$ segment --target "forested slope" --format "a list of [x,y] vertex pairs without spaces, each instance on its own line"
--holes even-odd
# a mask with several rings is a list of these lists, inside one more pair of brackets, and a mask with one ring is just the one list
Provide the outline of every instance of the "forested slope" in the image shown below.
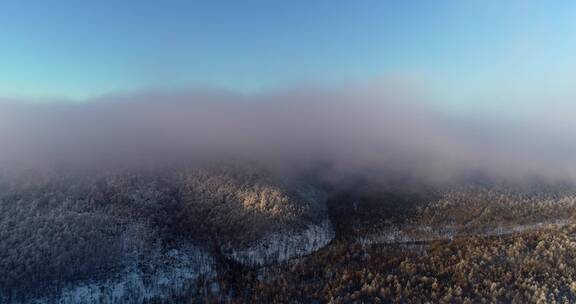
[[[104,172],[34,172],[3,180],[0,194],[0,298],[27,300],[48,294],[57,297],[60,292],[74,293],[74,287],[89,284],[115,289],[115,295],[126,293],[123,281],[129,280],[132,292],[141,293],[140,297],[159,296],[156,286],[144,282],[168,280],[164,284],[182,284],[200,275],[212,275],[215,261],[230,258],[253,264],[276,261],[310,253],[326,244],[332,238],[331,227],[326,217],[325,194],[309,185],[287,183],[262,169],[232,166],[210,167],[187,167],[141,171],[119,170]],[[184,254],[189,257],[184,260],[173,258]],[[263,246],[276,242],[284,246]],[[197,272],[186,276],[180,272]]]

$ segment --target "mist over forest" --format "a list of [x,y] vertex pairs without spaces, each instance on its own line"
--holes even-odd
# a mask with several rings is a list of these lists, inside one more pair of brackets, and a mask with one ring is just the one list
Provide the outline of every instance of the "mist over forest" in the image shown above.
[[6,100],[0,102],[0,145],[4,148],[0,157],[0,168],[15,170],[69,166],[98,167],[167,165],[171,163],[241,160],[257,161],[279,168],[303,169],[325,167],[351,175],[400,175],[441,183],[474,176],[496,179],[520,180],[530,178],[570,181],[574,178],[576,146],[568,129],[574,124],[570,119],[542,109],[536,119],[527,115],[507,120],[497,113],[469,114],[448,112],[440,106],[426,101],[417,91],[384,85],[380,86],[360,86],[336,89],[296,89],[248,95],[236,94],[229,91],[203,90],[188,90],[110,95],[81,102],[17,102]]

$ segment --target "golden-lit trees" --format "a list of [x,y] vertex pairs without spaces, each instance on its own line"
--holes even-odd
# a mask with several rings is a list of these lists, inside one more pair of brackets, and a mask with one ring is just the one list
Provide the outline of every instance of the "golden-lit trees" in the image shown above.
[[[576,238],[576,226],[547,228],[499,237],[470,237],[437,243],[429,248],[424,255],[391,246],[379,246],[363,247],[347,242],[336,243],[321,251],[290,266],[290,271],[278,271],[271,281],[259,281],[259,301],[270,302],[281,294],[287,296],[286,300],[296,298],[303,302],[321,299],[328,303],[396,303],[400,302],[423,303],[490,303],[494,302],[527,303],[569,303],[576,300],[576,284],[573,278],[576,273],[576,253],[573,249]],[[330,268],[330,275],[314,275],[321,273]],[[359,255],[367,258],[358,259]],[[250,296],[253,302],[256,297]]]

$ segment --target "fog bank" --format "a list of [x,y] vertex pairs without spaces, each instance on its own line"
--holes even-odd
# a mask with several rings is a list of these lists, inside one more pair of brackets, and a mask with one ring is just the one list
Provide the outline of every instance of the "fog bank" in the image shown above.
[[535,177],[572,181],[576,175],[576,145],[570,133],[574,124],[565,116],[543,111],[537,117],[507,121],[486,115],[464,117],[448,113],[424,101],[414,92],[373,87],[351,87],[339,89],[298,89],[248,95],[217,91],[189,91],[111,95],[82,103],[60,102],[40,103],[0,100],[0,168],[6,169],[46,167],[65,164],[96,166],[136,165],[180,161],[213,161],[235,159],[255,160],[292,168],[307,168],[321,164],[328,166],[333,173],[360,174],[400,174],[439,182],[452,180],[476,174],[497,178],[517,179]]

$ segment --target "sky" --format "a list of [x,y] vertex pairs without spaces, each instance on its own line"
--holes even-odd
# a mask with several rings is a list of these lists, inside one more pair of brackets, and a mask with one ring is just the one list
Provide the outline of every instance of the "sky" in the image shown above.
[[576,80],[576,1],[391,1],[294,0],[290,1],[251,0],[239,1],[155,1],[1,0],[0,5],[0,96],[13,98],[66,99],[84,100],[111,93],[180,88],[217,88],[249,94],[289,87],[322,86],[339,86],[352,83],[368,83],[384,79],[398,79],[426,93],[427,98],[456,109],[486,106],[504,110],[522,104],[534,104],[572,98]]

